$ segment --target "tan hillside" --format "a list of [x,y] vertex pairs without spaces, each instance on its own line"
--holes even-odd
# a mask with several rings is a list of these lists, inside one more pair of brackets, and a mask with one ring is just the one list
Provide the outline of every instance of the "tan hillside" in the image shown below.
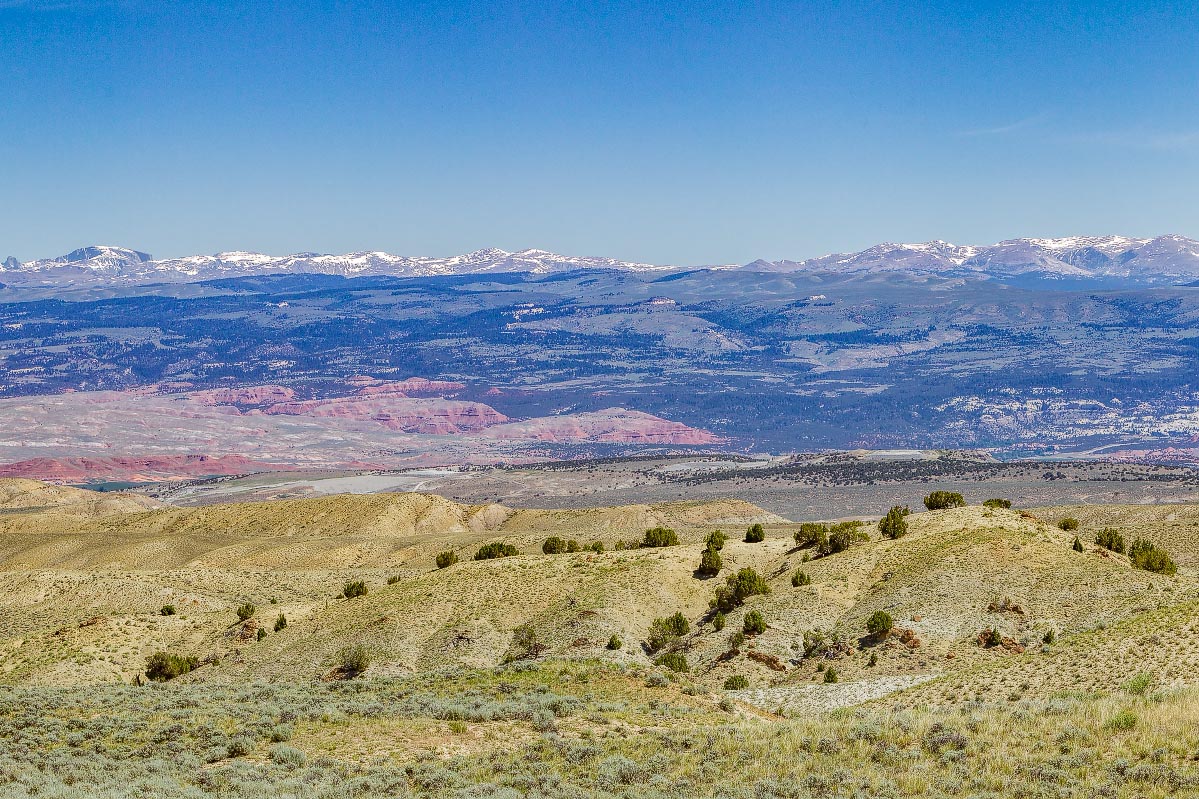
[[51,511],[75,516],[90,517],[116,513],[127,513],[158,507],[159,503],[149,498],[127,493],[103,493],[18,478],[0,478],[0,515],[9,512]]
[[1110,526],[1120,530],[1129,545],[1137,536],[1150,539],[1170,552],[1178,564],[1194,567],[1199,566],[1199,504],[1154,504],[1150,505],[1079,505],[1038,509],[1037,513],[1056,524],[1068,516],[1081,522],[1079,537],[1086,543],[1091,543],[1099,530]]

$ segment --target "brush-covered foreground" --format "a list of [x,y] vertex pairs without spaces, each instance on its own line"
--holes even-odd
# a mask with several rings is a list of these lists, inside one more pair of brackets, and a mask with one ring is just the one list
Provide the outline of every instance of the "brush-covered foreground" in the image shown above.
[[[904,534],[884,538],[874,523],[808,528],[741,501],[722,499],[570,510],[516,510],[499,505],[463,505],[429,494],[386,494],[174,508],[22,481],[0,483],[0,796],[99,797],[164,796],[746,796],[1176,796],[1199,790],[1199,506],[1098,506],[1021,511],[995,503],[902,516]],[[1178,567],[1174,574],[1153,573],[1095,542],[1109,529],[1165,547]]]
[[8,688],[0,701],[0,792],[7,797],[354,797],[746,797],[1176,797],[1199,791],[1199,695],[1192,690],[1158,692],[1139,683],[1110,694],[1069,694],[1037,700],[972,702],[948,710],[920,708],[896,713],[868,706],[799,720],[754,713],[685,680],[669,681],[642,669],[595,662],[548,662],[485,670],[446,669],[408,678],[307,684],[108,686],[98,689]]

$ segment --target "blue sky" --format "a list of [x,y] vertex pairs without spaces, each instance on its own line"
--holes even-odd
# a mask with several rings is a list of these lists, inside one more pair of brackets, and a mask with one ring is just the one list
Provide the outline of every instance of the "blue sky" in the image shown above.
[[1193,2],[1062,3],[478,2],[139,2],[135,0],[0,0],[0,256],[46,257],[90,243],[123,244],[166,256],[244,248],[275,253],[380,249],[406,254],[447,255],[484,247],[532,247],[666,263],[723,263],[854,250],[883,240],[988,243],[1005,238],[1093,233],[1199,235],[1199,11]]

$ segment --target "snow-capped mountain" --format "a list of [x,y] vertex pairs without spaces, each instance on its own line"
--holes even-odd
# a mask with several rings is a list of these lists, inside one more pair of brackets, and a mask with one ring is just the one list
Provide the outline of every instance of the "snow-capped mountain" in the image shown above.
[[493,248],[447,258],[399,256],[383,252],[361,252],[338,255],[307,253],[279,256],[239,251],[156,260],[146,253],[115,246],[90,246],[61,257],[21,263],[10,257],[0,265],[0,275],[21,275],[81,281],[91,278],[101,282],[134,283],[165,281],[194,281],[218,278],[282,273],[301,274],[424,276],[510,272],[547,273],[585,269],[642,271],[669,270],[673,267],[622,261],[610,258],[566,256],[534,248],[513,253]]
[[912,244],[880,244],[858,253],[830,255],[803,261],[757,261],[742,267],[748,271],[832,273],[898,273],[999,279],[1028,278],[1056,280],[1092,280],[1140,283],[1175,283],[1192,281],[1199,277],[1199,242],[1180,236],[1168,235],[1150,239],[1140,239],[1118,236],[1013,239],[987,247],[959,246],[941,241]]
[[[1199,241],[1173,234],[1150,239],[1117,236],[1010,239],[990,246],[961,246],[942,241],[880,244],[857,253],[833,254],[801,261],[755,261],[740,267],[708,267],[756,272],[860,274],[895,273],[913,275],[1004,280],[1094,281],[1143,285],[1189,283],[1199,279]],[[189,282],[218,278],[282,273],[354,276],[383,275],[405,277],[514,272],[540,274],[587,269],[658,272],[683,269],[607,258],[568,256],[535,249],[512,252],[492,248],[446,258],[394,255],[384,252],[360,252],[338,255],[307,253],[279,256],[239,251],[156,260],[142,251],[110,246],[90,246],[57,258],[20,263],[11,257],[0,263],[0,278],[11,281],[24,278],[50,284]]]

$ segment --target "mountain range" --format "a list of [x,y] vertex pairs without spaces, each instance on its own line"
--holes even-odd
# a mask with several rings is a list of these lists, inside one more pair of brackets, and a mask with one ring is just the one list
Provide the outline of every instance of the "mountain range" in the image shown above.
[[[883,243],[855,253],[832,254],[805,260],[758,260],[742,265],[711,265],[691,268],[776,273],[838,274],[843,275],[885,273],[1000,280],[1005,282],[1038,281],[1143,285],[1192,283],[1199,279],[1199,241],[1172,234],[1147,239],[1113,236],[1015,239],[988,246],[961,246],[942,241],[903,244]],[[278,256],[249,252],[234,252],[161,259],[141,251],[115,246],[87,246],[60,257],[23,262],[9,256],[0,266],[0,279],[52,283],[122,283],[191,282],[220,278],[278,274],[328,274],[348,277],[367,276],[421,277],[497,273],[545,274],[589,270],[652,272],[685,271],[688,267],[648,264],[601,257],[568,256],[533,248],[514,252],[493,248],[445,258],[394,255],[384,252],[358,252],[339,255],[308,253]]]

